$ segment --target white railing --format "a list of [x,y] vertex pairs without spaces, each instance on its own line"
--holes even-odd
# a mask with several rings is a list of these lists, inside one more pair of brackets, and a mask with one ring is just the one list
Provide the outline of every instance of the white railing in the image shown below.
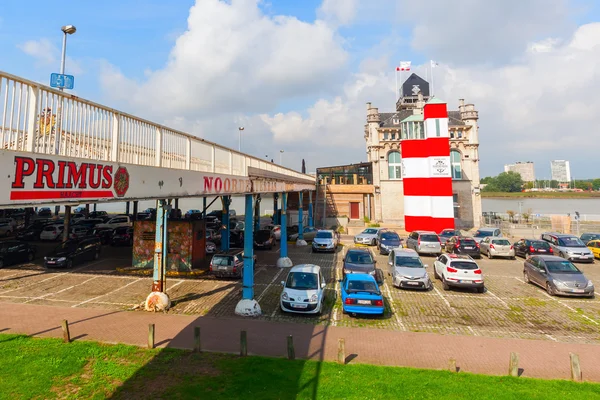
[[32,152],[123,163],[247,176],[248,166],[302,180],[308,183],[315,182],[313,177],[196,137],[119,111],[25,79],[0,71],[0,149]]

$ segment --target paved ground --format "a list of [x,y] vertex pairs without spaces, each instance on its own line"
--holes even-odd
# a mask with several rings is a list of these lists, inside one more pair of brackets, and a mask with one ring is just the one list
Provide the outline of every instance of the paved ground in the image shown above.
[[[488,291],[482,294],[465,291],[443,291],[440,282],[436,281],[434,290],[426,292],[407,291],[393,288],[387,275],[383,289],[386,299],[387,308],[383,318],[356,318],[342,314],[337,278],[342,277],[340,272],[342,252],[334,254],[312,254],[309,248],[295,248],[290,245],[290,255],[295,264],[313,263],[321,266],[328,281],[326,307],[322,316],[314,317],[283,314],[278,307],[278,299],[281,289],[279,282],[285,279],[285,272],[275,267],[278,250],[259,252],[255,277],[257,298],[263,310],[262,321],[290,322],[313,326],[367,327],[388,330],[506,338],[541,339],[556,342],[583,343],[597,343],[600,339],[600,299],[553,298],[537,287],[525,284],[522,280],[522,260],[492,260],[482,259],[479,263],[483,271]],[[38,263],[0,269],[0,302],[98,309],[113,311],[130,310],[144,300],[150,289],[152,279],[118,275],[115,268],[130,265],[130,249],[106,247],[101,260],[67,271],[45,271]],[[241,283],[236,280],[219,280],[207,276],[197,279],[170,279],[166,284],[174,305],[169,313],[213,317],[234,317],[234,308],[241,296]],[[595,283],[600,281],[598,263],[579,266]],[[386,263],[384,257],[378,257],[379,265],[385,269]],[[432,265],[434,259],[425,257],[425,263]]]

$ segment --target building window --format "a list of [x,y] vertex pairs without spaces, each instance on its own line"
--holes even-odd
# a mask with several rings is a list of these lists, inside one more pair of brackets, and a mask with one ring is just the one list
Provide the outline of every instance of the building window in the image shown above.
[[396,133],[391,133],[391,140],[396,140]]
[[406,122],[402,124],[401,135],[402,133],[402,139],[408,139],[408,134],[407,136],[408,128],[408,122],[407,124]]
[[402,178],[401,171],[401,160],[400,153],[396,151],[388,153],[388,178],[391,180],[399,180]]
[[393,123],[394,125],[398,125],[399,123],[399,119],[393,119]]
[[383,134],[383,140],[388,140],[388,134],[389,133],[385,132]]
[[436,118],[435,120],[436,126],[436,137],[440,137],[441,136],[440,129],[440,120]]
[[453,202],[454,214],[454,218],[459,218],[459,209],[460,207],[458,203],[458,194],[453,194]]
[[456,150],[451,150],[450,155],[452,179],[462,179],[461,160],[461,154],[460,152]]

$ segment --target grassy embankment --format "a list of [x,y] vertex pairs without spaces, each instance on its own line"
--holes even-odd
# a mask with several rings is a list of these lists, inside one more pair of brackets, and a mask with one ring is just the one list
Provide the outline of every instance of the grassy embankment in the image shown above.
[[577,199],[600,198],[600,192],[481,192],[481,196],[484,198],[522,198],[545,199]]

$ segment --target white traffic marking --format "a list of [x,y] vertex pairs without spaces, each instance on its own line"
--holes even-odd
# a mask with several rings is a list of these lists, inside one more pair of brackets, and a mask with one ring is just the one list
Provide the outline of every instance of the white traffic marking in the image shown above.
[[95,276],[82,282],[78,284],[76,284],[53,293],[48,293],[44,295],[32,298],[29,300],[25,302],[25,304],[33,301],[43,299],[46,297],[52,296],[67,291],[91,281],[99,277],[100,276]]
[[509,305],[503,300],[498,296],[496,295],[488,289],[486,288],[487,293],[489,293],[492,297],[496,299],[503,304],[506,308],[506,309],[510,309]]
[[278,278],[281,273],[281,272],[285,269],[281,268],[279,270],[274,276],[270,282],[267,286],[259,296],[256,300],[257,302],[261,302],[260,301],[268,291],[270,287]]
[[456,310],[452,307],[448,300],[444,297],[438,289],[434,286],[434,290],[437,294],[444,302],[448,308],[452,311],[452,313],[456,315],[457,314]]
[[395,318],[398,323],[403,331],[406,331],[406,328],[395,309],[393,302],[392,294],[387,284],[388,283],[384,281],[383,286],[388,296],[390,307]]
[[556,298],[551,296],[545,292],[542,292],[545,296],[555,301],[568,309],[573,312],[581,316],[587,320],[597,325],[600,325],[600,323],[597,321],[589,317],[584,314],[579,312],[567,304]]
[[135,280],[131,282],[130,282],[123,286],[113,290],[109,292],[81,302],[76,304],[70,307],[75,308],[81,306],[81,305],[89,303],[106,296],[108,296],[129,286],[138,282],[144,278],[139,278]]

